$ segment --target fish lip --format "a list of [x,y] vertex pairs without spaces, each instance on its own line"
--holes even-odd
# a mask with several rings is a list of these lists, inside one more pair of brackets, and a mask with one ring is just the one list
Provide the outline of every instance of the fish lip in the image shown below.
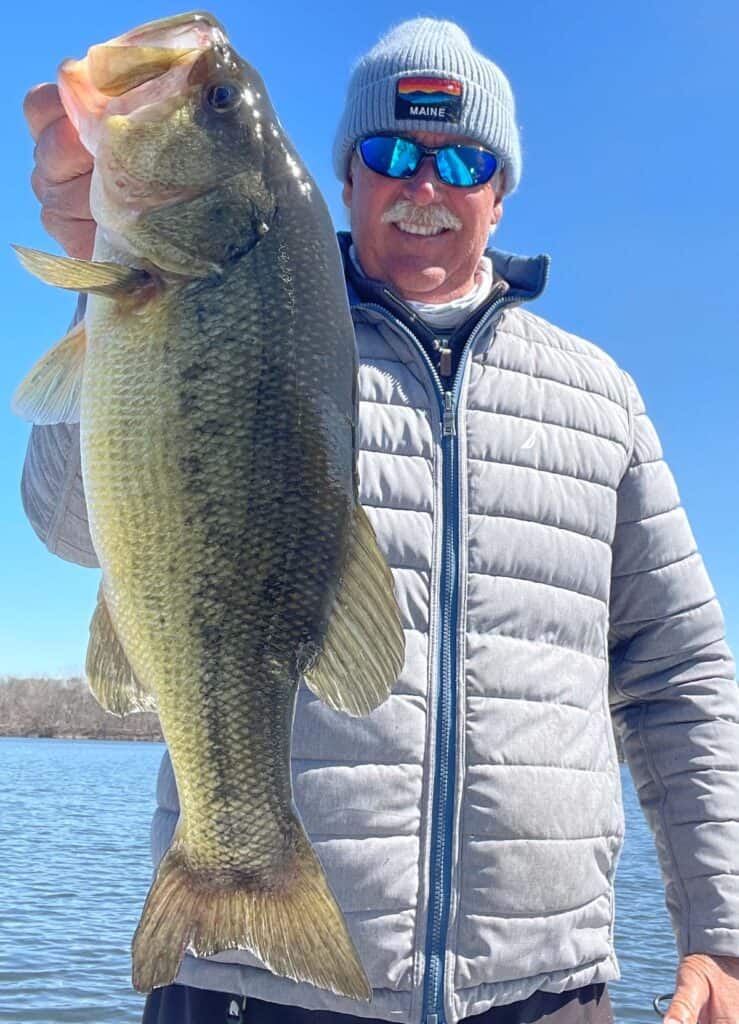
[[140,112],[148,105],[142,92],[137,91],[148,82],[164,77],[179,66],[183,71],[183,83],[192,86],[206,82],[210,76],[224,73],[239,74],[242,62],[231,46],[223,26],[209,11],[196,11],[150,21],[89,49],[87,55],[79,60],[65,60],[58,69],[58,81],[63,103],[85,146],[95,156],[100,123],[108,114],[130,114],[135,107]]
[[[98,114],[103,110],[105,97],[114,98],[163,73],[180,61],[194,59],[205,52],[221,52],[221,63],[235,64],[225,27],[210,12],[198,10],[188,13],[162,18],[145,23],[103,43],[90,47],[86,56],[80,60],[64,60],[59,67],[60,83],[69,80],[69,94]],[[141,64],[137,74],[121,75],[120,67],[135,67],[137,63]],[[172,62],[168,64],[167,51],[172,51]],[[106,53],[112,54],[113,60],[105,62]]]
[[[110,44],[133,45],[156,45],[160,36],[164,34],[171,41],[173,29],[187,26],[197,29],[204,29],[206,35],[210,35],[213,42],[224,42],[228,39],[225,26],[209,12],[201,9],[185,13],[153,20],[136,27],[111,40]],[[208,29],[213,30],[209,34]],[[217,34],[220,38],[216,39]]]
[[[183,76],[186,81],[191,67],[199,59],[200,51],[193,50],[183,57],[181,52],[163,72],[161,64],[157,73],[152,73],[152,65],[145,66],[138,75],[134,72],[127,79],[128,88],[121,89],[121,66],[109,83],[98,74],[92,74],[89,55],[81,60],[68,60],[62,63],[58,72],[58,86],[65,111],[78,132],[81,142],[93,156],[97,155],[102,123],[115,114],[131,114],[134,110],[141,111],[161,97],[155,93],[147,103],[143,93],[149,84],[172,72],[178,66],[183,69]],[[109,92],[100,86],[110,85]]]

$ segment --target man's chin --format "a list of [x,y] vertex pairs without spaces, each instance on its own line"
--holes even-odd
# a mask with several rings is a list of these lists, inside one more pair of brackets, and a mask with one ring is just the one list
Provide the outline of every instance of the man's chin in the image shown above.
[[396,294],[412,301],[433,301],[433,296],[444,284],[447,278],[447,272],[443,267],[432,265],[406,265],[400,266],[395,265],[386,277]]

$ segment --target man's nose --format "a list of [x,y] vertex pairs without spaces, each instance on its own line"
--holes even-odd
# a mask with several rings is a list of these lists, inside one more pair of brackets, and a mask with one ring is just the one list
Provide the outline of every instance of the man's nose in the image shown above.
[[439,181],[435,171],[435,164],[433,156],[428,155],[422,158],[416,174],[405,181],[405,196],[418,205],[428,205],[439,201]]

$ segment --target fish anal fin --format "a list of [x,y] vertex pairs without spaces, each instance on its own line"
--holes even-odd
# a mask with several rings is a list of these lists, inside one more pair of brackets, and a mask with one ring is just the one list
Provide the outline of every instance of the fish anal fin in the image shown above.
[[113,262],[99,262],[54,255],[14,244],[14,249],[25,269],[46,283],[54,286],[76,291],[93,293],[113,298],[128,295],[151,283],[151,274],[146,270],[128,267]]
[[248,949],[275,974],[310,984],[356,1000],[371,1000],[372,991],[341,912],[328,885],[322,867],[297,821],[293,855],[279,874],[260,883],[251,871],[240,876],[237,868],[231,868],[220,877],[218,869],[198,871],[189,865],[185,845],[176,833],[172,845],[163,858],[145,904],[133,942],[133,986],[143,993],[173,982],[187,948],[203,958],[229,949]]
[[373,528],[363,508],[357,504],[353,517],[341,581],[320,654],[315,663],[304,673],[307,686],[330,707],[357,716],[367,715],[385,700],[402,670],[405,650],[404,636],[393,588],[392,575],[378,546]]
[[79,406],[84,363],[86,351],[86,338],[84,321],[80,321],[50,350],[35,364],[16,390],[11,403],[12,410],[22,418],[38,424],[50,424],[64,422],[78,422],[80,418]]
[[116,633],[106,602],[102,584],[98,593],[98,600],[90,625],[90,634],[85,669],[87,681],[94,696],[105,710],[120,716],[134,712],[157,711],[154,695],[136,678]]

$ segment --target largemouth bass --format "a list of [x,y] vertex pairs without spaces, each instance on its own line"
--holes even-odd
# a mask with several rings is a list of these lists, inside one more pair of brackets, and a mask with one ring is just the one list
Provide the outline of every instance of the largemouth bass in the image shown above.
[[142,992],[172,982],[186,950],[202,956],[234,948],[250,949],[273,972],[360,1000],[372,993],[339,909],[292,802],[289,734],[300,677],[331,707],[355,715],[367,714],[384,700],[403,666],[404,640],[390,574],[356,493],[356,350],[336,241],[324,202],[282,129],[258,73],[236,54],[217,19],[199,12],[149,23],[61,65],[59,83],[64,106],[95,160],[90,204],[98,227],[92,262],[18,249],[24,264],[46,282],[88,293],[85,319],[37,364],[15,394],[14,409],[35,423],[80,422],[83,477],[102,582],[91,628],[86,670],[90,685],[102,705],[118,714],[156,708],[172,758],[182,810],[177,830],[152,885],[133,942],[133,983]]

